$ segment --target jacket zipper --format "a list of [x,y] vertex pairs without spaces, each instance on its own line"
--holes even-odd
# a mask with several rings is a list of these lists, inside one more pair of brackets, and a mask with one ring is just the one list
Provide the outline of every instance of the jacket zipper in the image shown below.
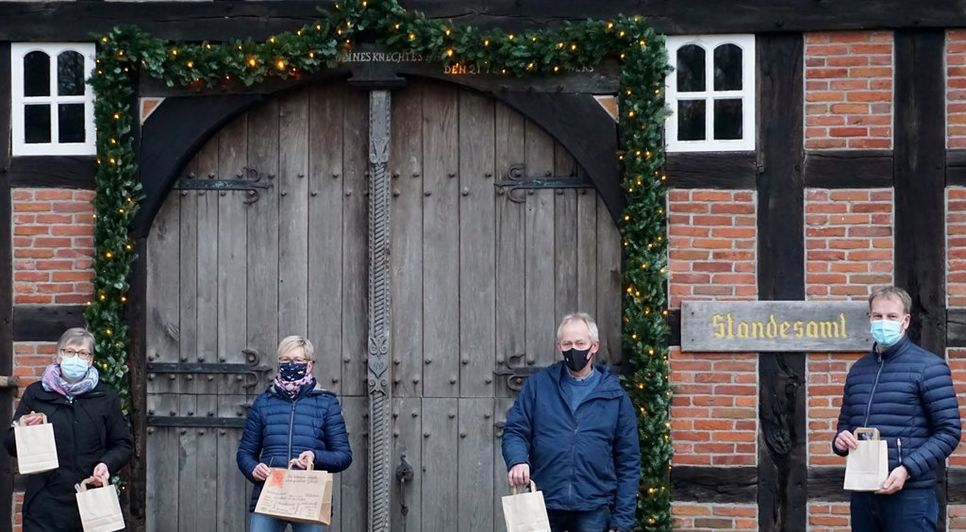
[[879,366],[874,380],[873,387],[870,393],[870,397],[867,406],[867,411],[863,427],[868,427],[869,418],[870,416],[871,406],[873,399],[884,363],[884,360],[881,356],[881,354],[876,354],[877,358],[879,361]]
[[297,399],[294,399],[292,403],[290,418],[290,422],[288,440],[288,459],[286,463],[287,464],[293,459],[292,454],[292,442],[294,423],[294,416],[296,407]]
[[898,465],[903,465],[902,452],[901,438],[897,438],[897,447]]

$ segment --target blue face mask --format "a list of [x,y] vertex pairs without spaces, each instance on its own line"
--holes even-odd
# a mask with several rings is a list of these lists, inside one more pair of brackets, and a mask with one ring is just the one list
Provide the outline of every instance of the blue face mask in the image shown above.
[[890,347],[896,344],[901,338],[903,334],[901,321],[881,320],[871,321],[871,334],[876,343],[883,347]]
[[89,366],[86,361],[77,356],[68,358],[64,358],[61,360],[60,367],[62,375],[69,381],[76,382],[86,376]]

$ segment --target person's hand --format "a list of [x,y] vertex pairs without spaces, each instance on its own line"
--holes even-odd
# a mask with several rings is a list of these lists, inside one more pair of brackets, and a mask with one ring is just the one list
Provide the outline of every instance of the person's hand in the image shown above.
[[91,478],[93,479],[94,483],[100,486],[107,486],[109,483],[110,473],[107,465],[102,462],[97,464],[93,470]]
[[848,450],[857,448],[858,442],[853,433],[847,430],[842,430],[835,438],[833,443],[835,448],[840,452],[845,452]]
[[908,470],[903,466],[900,465],[892,471],[880,489],[873,493],[888,495],[893,494],[901,490],[909,476]]
[[43,414],[32,411],[28,414],[25,414],[19,419],[18,424],[27,426],[36,425],[42,424],[44,418]]
[[298,465],[304,469],[308,469],[314,465],[315,456],[313,451],[307,450],[301,453],[297,459]]
[[252,471],[252,476],[255,480],[260,481],[265,481],[268,477],[270,473],[270,469],[267,465],[263,463],[259,463]]
[[521,463],[513,466],[508,473],[508,481],[511,486],[524,486],[529,484],[530,480],[530,466],[526,463]]

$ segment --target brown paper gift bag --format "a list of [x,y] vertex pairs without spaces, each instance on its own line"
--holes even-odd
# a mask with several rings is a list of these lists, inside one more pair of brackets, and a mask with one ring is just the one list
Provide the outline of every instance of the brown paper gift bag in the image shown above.
[[513,487],[510,495],[502,497],[502,505],[506,524],[507,532],[550,532],[549,520],[542,492],[537,490],[535,483],[530,481],[530,492],[517,493],[518,487]]
[[25,425],[19,425],[14,428],[18,465],[18,472],[23,475],[53,470],[59,468],[59,463],[52,424],[48,423],[46,415],[42,414],[43,424],[29,426]]
[[844,486],[844,490],[861,491],[877,491],[888,478],[888,453],[887,442],[881,439],[877,428],[857,428],[853,432],[858,442],[858,447],[849,451],[847,458]]
[[290,468],[296,460],[289,462],[289,469],[273,468],[263,486],[256,505],[255,512],[290,521],[328,525],[331,521],[333,481],[332,473],[324,471],[315,471],[311,467],[307,470],[296,470]]
[[109,532],[125,529],[125,524],[116,489],[113,485],[109,484],[107,486],[88,489],[86,485],[95,479],[91,476],[75,486],[77,504],[84,532]]

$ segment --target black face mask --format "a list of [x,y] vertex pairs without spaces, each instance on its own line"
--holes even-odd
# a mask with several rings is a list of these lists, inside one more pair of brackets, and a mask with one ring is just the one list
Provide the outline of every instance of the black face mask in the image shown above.
[[585,368],[589,361],[590,354],[590,349],[580,350],[572,348],[562,352],[565,360],[565,363],[570,370],[574,372],[579,372]]
[[306,376],[308,364],[307,363],[288,362],[281,364],[280,363],[278,373],[280,378],[284,381],[293,382],[301,379]]

